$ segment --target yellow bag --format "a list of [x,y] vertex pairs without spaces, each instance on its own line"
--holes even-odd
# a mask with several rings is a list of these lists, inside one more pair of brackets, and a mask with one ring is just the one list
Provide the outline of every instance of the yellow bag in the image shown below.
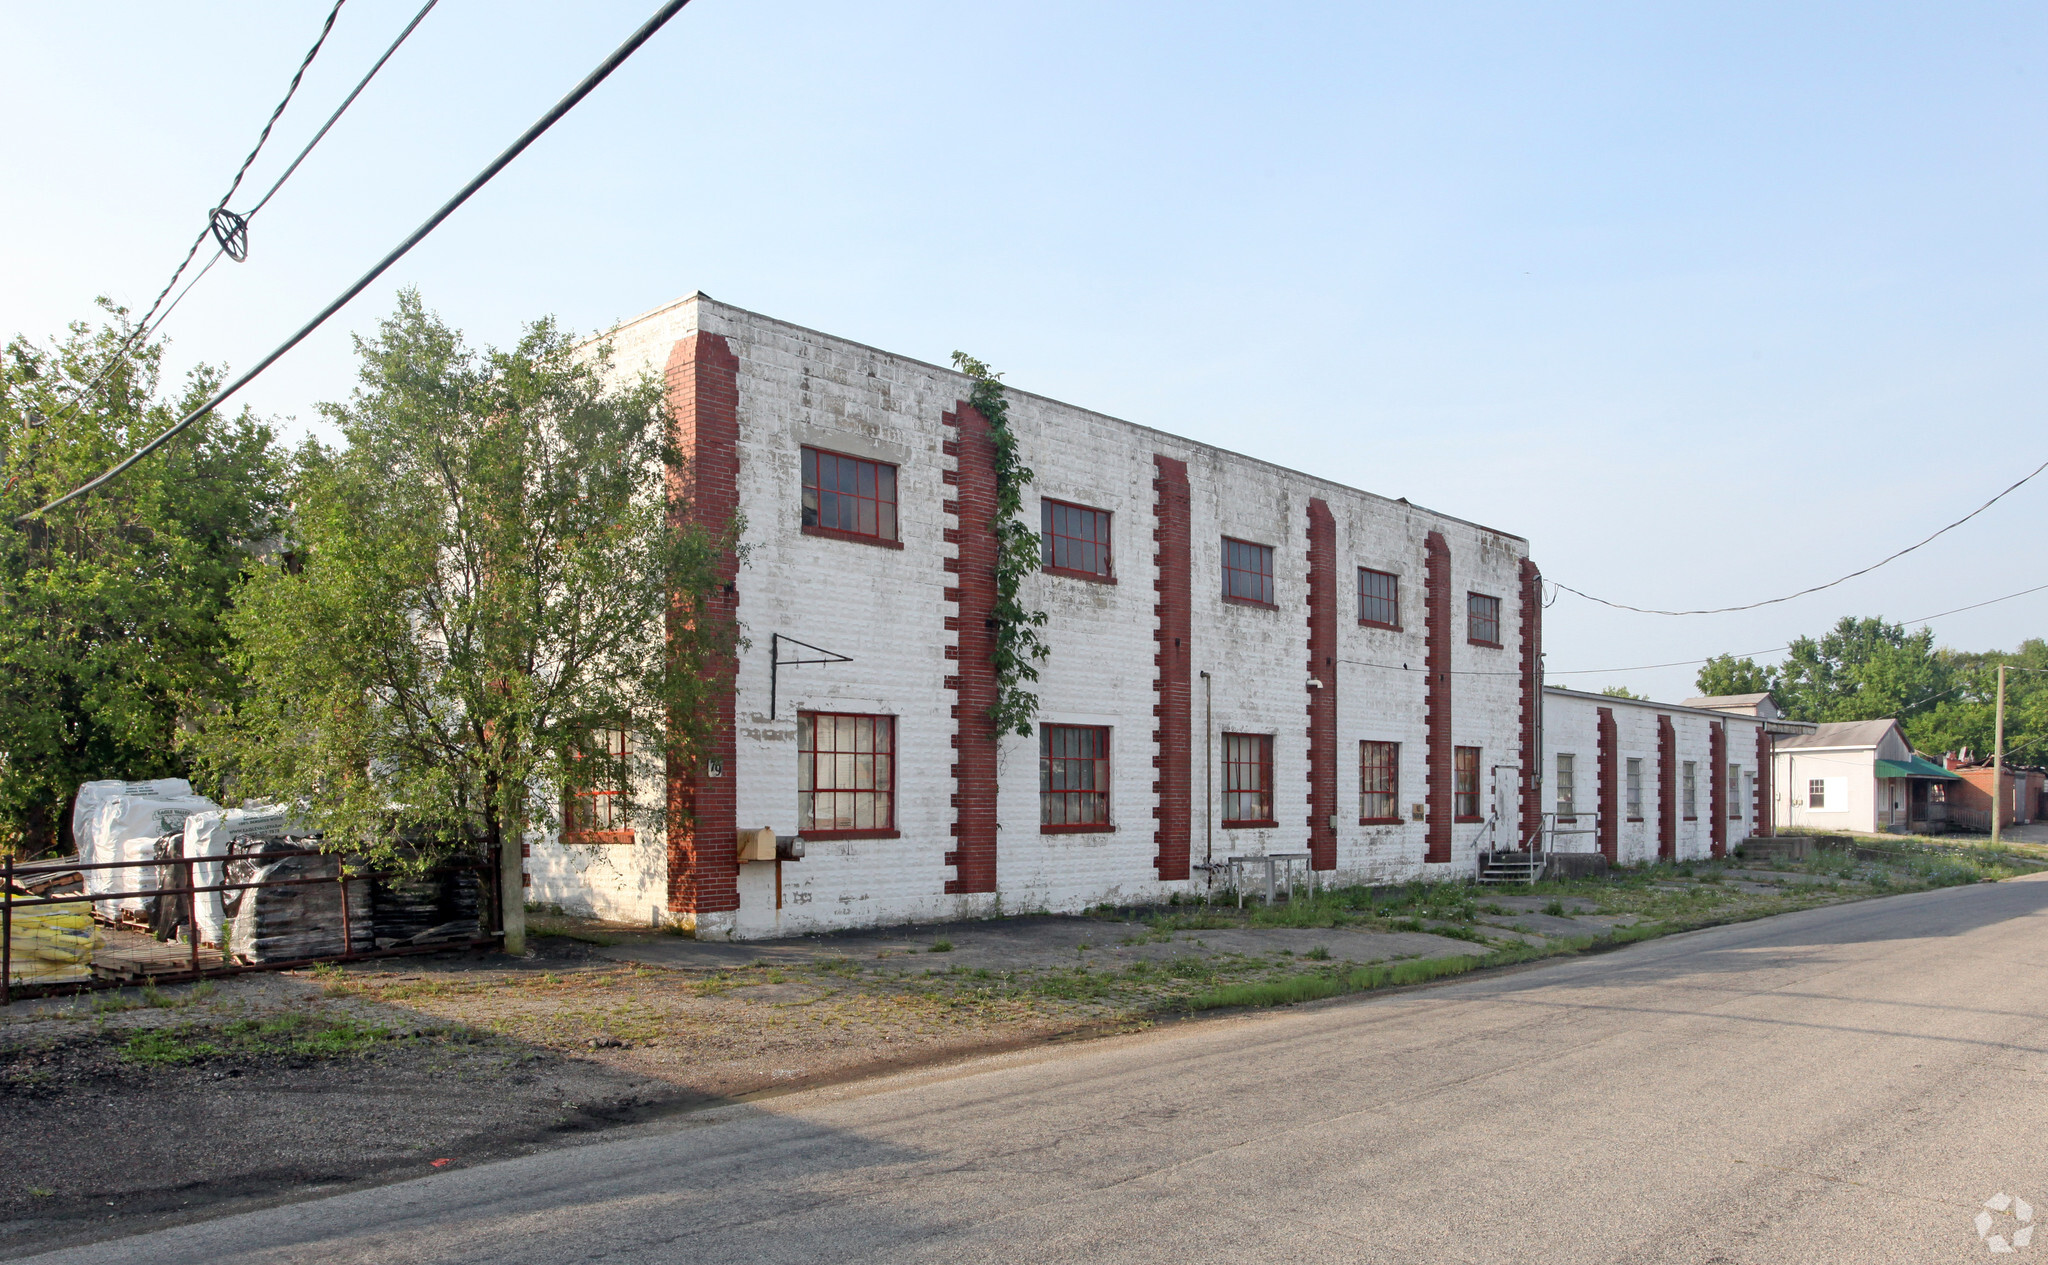
[[86,902],[65,902],[57,904],[17,905],[11,910],[11,940],[8,976],[12,984],[39,985],[85,981],[91,978],[90,964],[93,953],[104,941],[92,919]]

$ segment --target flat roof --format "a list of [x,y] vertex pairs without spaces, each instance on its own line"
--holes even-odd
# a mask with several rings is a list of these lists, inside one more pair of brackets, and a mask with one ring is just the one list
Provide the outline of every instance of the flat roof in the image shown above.
[[[1527,538],[1408,501],[1406,497],[1389,497],[1284,466],[1257,457],[1029,391],[1003,383],[1006,392],[1085,413],[1132,429],[1213,451],[1335,489],[1380,500],[1389,505],[1404,505],[1439,518],[1528,545]],[[696,300],[886,357],[929,368],[966,382],[971,380],[954,369],[727,303],[698,290],[616,324],[604,332],[584,341],[583,345],[598,342],[611,334]]]
[[1693,714],[1715,719],[1727,719],[1742,720],[1760,724],[1766,723],[1765,718],[1693,706],[1596,693],[1555,686],[1544,685],[1544,693],[1593,701],[1603,705],[1631,706],[1663,712]]

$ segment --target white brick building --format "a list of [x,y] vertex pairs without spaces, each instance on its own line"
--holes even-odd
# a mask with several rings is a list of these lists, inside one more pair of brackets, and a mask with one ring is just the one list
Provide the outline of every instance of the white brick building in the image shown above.
[[1757,716],[1546,687],[1543,708],[1545,846],[1561,851],[1601,852],[1614,864],[1719,857],[1751,836],[1770,834],[1770,736]]
[[[612,337],[620,370],[665,372],[681,446],[694,462],[697,512],[709,523],[742,513],[749,552],[731,596],[745,635],[723,754],[706,768],[674,772],[668,830],[616,832],[605,842],[538,841],[531,860],[533,899],[620,919],[674,918],[704,934],[754,937],[847,926],[1156,899],[1203,885],[1205,859],[1298,850],[1343,881],[1469,874],[1480,846],[1512,847],[1535,812],[1537,787],[1521,774],[1537,741],[1540,585],[1521,538],[1013,389],[1008,421],[1037,480],[1024,493],[1030,522],[1055,524],[1065,565],[1030,577],[1022,598],[1050,615],[1037,732],[1030,739],[990,733],[993,473],[986,422],[965,405],[972,384],[959,374],[693,296],[625,324]],[[806,840],[800,862],[735,862],[735,830],[765,827]],[[847,661],[771,668],[771,659],[821,659],[807,644]],[[1083,790],[1047,795],[1040,781],[1052,775]],[[887,745],[888,761],[838,746]]]

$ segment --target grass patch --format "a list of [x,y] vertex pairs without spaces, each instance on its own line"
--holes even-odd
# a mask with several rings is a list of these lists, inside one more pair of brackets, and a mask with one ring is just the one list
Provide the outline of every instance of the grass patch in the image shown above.
[[136,1032],[123,1045],[119,1056],[125,1061],[146,1066],[181,1066],[223,1057],[280,1056],[335,1057],[356,1054],[396,1038],[390,1029],[346,1017],[312,1017],[300,1014],[285,1014],[212,1026],[184,1024]]

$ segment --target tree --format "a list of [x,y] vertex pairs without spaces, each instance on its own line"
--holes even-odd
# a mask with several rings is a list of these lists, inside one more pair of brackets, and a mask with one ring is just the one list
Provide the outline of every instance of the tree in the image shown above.
[[1917,749],[1933,753],[1971,751],[1974,756],[1987,757],[1994,751],[1996,670],[2000,664],[2008,665],[2006,733],[2008,756],[2021,763],[2038,764],[2048,758],[2048,643],[2038,638],[2025,641],[2016,653],[1938,651],[1952,691],[1905,722],[1906,733]]
[[[598,770],[610,781],[644,784],[670,761],[694,762],[707,735],[707,698],[733,667],[736,638],[714,566],[737,537],[738,523],[717,539],[690,524],[661,388],[653,376],[615,383],[605,348],[584,349],[547,319],[530,324],[514,350],[476,353],[407,291],[373,337],[356,339],[360,384],[348,403],[321,406],[348,442],[340,451],[310,442],[298,453],[290,561],[258,570],[239,590],[231,622],[248,691],[238,707],[208,732],[209,759],[245,792],[299,801],[332,844],[394,864],[502,844],[509,875],[504,926],[513,951],[523,930],[515,862],[528,819],[605,759],[625,767]],[[619,728],[631,735],[630,756],[593,750],[591,733]],[[660,800],[631,802],[628,810],[650,825],[663,810]]]
[[1647,700],[1648,696],[1636,694],[1624,686],[1612,685],[1604,688],[1599,692],[1604,696],[1631,699]]
[[1876,618],[1843,617],[1831,631],[1819,638],[1794,638],[1779,674],[1775,692],[1787,715],[1795,719],[1828,722],[1911,716],[1931,705],[1947,686],[1948,669],[1934,651],[1932,630],[1925,628],[1909,635],[1901,626]]
[[268,428],[248,414],[210,417],[101,490],[22,525],[17,519],[101,472],[216,391],[222,371],[201,366],[173,393],[164,392],[161,343],[138,339],[125,310],[101,300],[107,319],[96,330],[81,322],[48,347],[17,336],[0,356],[0,846],[28,854],[71,846],[68,804],[80,781],[103,778],[137,779],[188,774],[191,756],[184,740],[197,714],[231,704],[236,691],[223,620],[233,586],[275,528],[284,503],[281,459]]
[[1775,668],[1757,664],[1753,659],[1745,657],[1738,659],[1731,654],[1722,654],[1709,659],[1700,669],[1696,678],[1696,687],[1704,697],[1718,697],[1773,692],[1777,684]]

